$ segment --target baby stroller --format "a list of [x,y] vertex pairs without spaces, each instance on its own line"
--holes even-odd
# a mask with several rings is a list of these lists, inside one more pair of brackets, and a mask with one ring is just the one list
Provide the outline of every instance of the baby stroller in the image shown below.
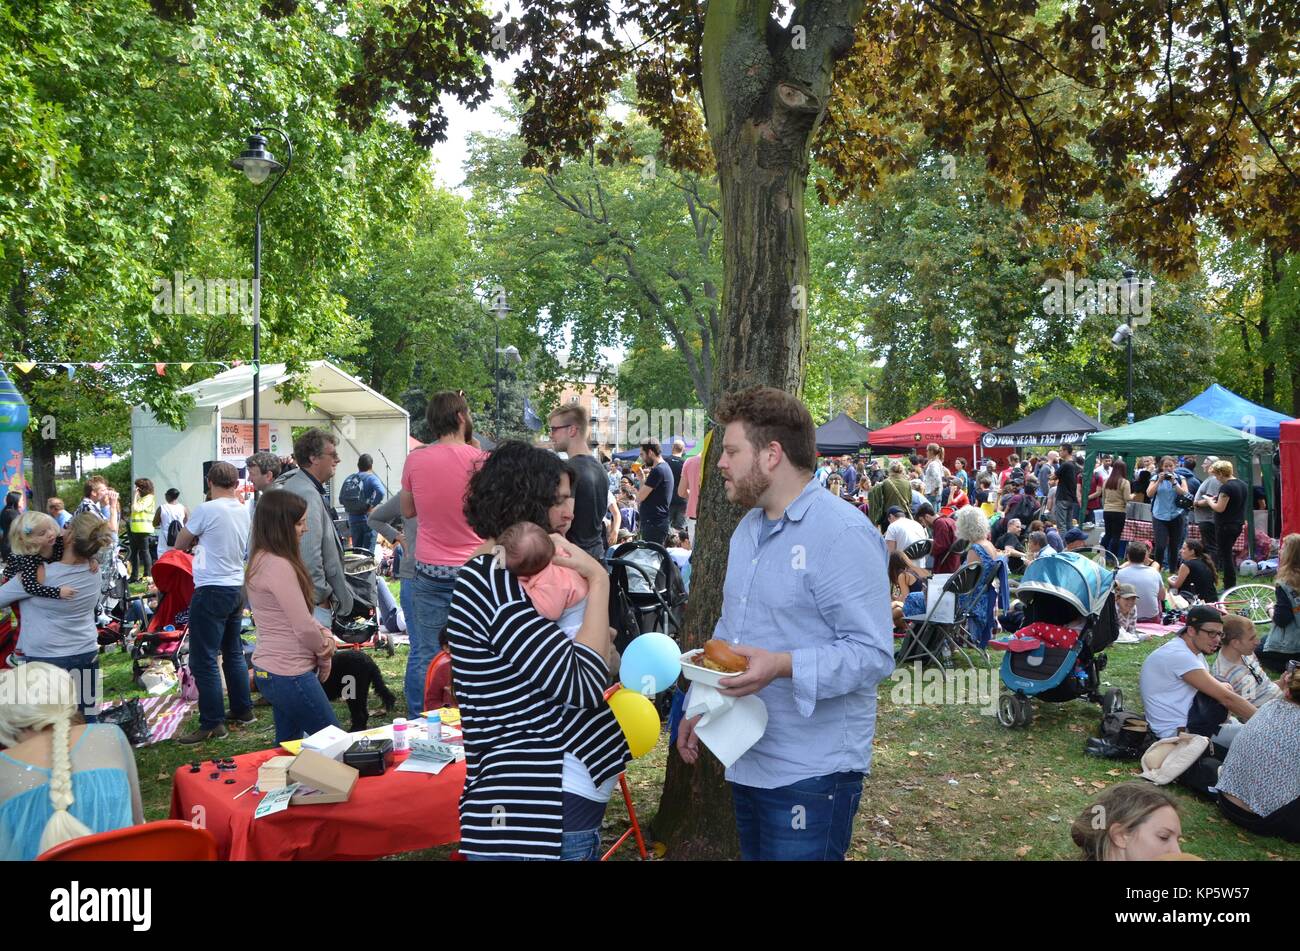
[[332,625],[333,634],[347,649],[385,649],[389,657],[395,653],[392,635],[380,630],[376,606],[378,599],[375,585],[385,583],[378,578],[378,564],[372,551],[362,548],[349,548],[344,550],[344,571],[354,599],[353,613],[346,617],[335,616]]
[[130,602],[130,597],[128,580],[130,575],[129,561],[123,558],[122,551],[119,547],[107,566],[100,564],[101,596],[97,607],[96,618],[98,644],[102,649],[118,643],[125,651],[131,626],[126,620]]
[[188,656],[187,628],[190,604],[194,593],[193,555],[176,549],[171,549],[163,554],[154,564],[153,579],[162,597],[144,632],[136,638],[131,648],[133,678],[138,682],[140,677],[154,660],[163,660],[172,664],[178,675]]
[[[997,720],[1005,727],[1027,726],[1034,718],[1030,697],[1049,702],[1063,702],[1082,697],[1101,705],[1105,715],[1123,707],[1123,694],[1117,687],[1101,692],[1100,672],[1106,667],[1105,649],[1113,643],[1119,632],[1114,600],[1114,572],[1075,552],[1063,552],[1037,558],[1028,566],[1016,596],[1025,604],[1025,627],[1018,634],[1018,641],[1010,641],[1001,669],[1001,681],[1006,690],[999,696]],[[1082,618],[1084,623],[1071,647],[1051,646],[1040,639],[1026,636],[1033,633],[1032,625],[1041,624],[1065,627]]]
[[636,636],[653,631],[666,634],[676,640],[682,628],[687,595],[678,567],[662,545],[644,541],[632,541],[620,545],[611,552],[607,560],[611,576],[610,623],[616,632],[615,647],[621,654]]

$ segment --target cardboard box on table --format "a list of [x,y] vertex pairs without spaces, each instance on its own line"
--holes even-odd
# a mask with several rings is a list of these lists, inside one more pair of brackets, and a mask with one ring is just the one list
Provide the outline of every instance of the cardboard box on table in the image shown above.
[[327,804],[347,801],[360,774],[355,768],[314,751],[304,749],[294,760],[287,772],[289,781],[297,783],[316,791],[309,793],[300,790],[292,796],[291,804],[300,805]]

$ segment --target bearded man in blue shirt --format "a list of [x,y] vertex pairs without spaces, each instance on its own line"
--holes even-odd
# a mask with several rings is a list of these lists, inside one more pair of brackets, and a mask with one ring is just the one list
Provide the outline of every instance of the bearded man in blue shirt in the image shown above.
[[[743,860],[844,860],[871,756],[879,684],[894,668],[886,547],[878,531],[856,507],[823,490],[814,476],[815,438],[811,414],[797,398],[774,388],[755,387],[723,397],[715,416],[726,426],[718,468],[729,500],[748,509],[731,537],[721,616],[713,634],[749,660],[748,671],[724,680],[726,696],[758,695],[768,709],[765,734],[725,772],[732,789]],[[697,717],[682,720],[677,747],[687,764],[698,760]]]

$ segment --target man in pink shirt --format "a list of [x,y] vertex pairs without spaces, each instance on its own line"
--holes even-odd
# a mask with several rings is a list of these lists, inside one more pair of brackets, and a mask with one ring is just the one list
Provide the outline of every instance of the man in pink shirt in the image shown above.
[[699,496],[702,452],[685,460],[682,466],[682,477],[677,489],[677,495],[687,500],[686,505],[686,514],[687,530],[692,546],[696,539],[696,524]]
[[411,646],[404,683],[409,715],[416,718],[421,713],[426,669],[439,649],[438,635],[446,624],[450,602],[458,571],[482,541],[470,528],[462,510],[470,477],[486,456],[473,436],[471,413],[463,394],[444,390],[431,396],[426,412],[426,422],[433,442],[408,454],[401,480],[401,511],[404,518],[418,518],[418,533],[415,543],[415,577],[409,583],[413,584],[415,617],[406,619]]

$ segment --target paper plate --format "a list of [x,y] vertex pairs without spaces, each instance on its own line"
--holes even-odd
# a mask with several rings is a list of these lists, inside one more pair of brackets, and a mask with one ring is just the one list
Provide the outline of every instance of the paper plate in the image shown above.
[[691,663],[691,659],[702,653],[702,649],[697,649],[685,653],[681,655],[682,672],[686,679],[704,684],[713,687],[726,687],[725,678],[737,676],[737,673],[725,673],[713,670]]

